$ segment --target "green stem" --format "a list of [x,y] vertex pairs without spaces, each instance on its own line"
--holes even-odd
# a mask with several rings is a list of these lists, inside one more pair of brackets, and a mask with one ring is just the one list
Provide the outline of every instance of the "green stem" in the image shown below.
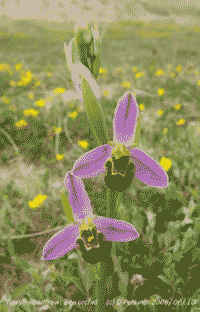
[[[56,137],[55,148],[55,153],[56,155],[59,154],[59,133],[56,133]],[[61,126],[61,117],[59,114],[58,119],[58,128],[62,127]]]
[[101,262],[100,272],[99,277],[101,278],[97,281],[96,288],[96,296],[98,299],[96,307],[95,312],[105,312],[106,310],[106,301],[105,301],[107,289],[106,284],[107,276],[108,276],[107,272],[108,266],[106,262]]
[[4,129],[0,128],[0,130],[7,138],[13,147],[15,151],[15,154],[18,155],[19,153],[19,149],[18,148],[10,136]]
[[106,204],[107,204],[106,217],[114,218],[115,219],[117,214],[117,210],[116,210],[118,194],[117,192],[109,189],[107,189],[107,193]]

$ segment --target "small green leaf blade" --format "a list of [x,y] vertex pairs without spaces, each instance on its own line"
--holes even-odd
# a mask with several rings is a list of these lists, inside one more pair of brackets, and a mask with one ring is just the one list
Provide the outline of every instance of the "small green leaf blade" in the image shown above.
[[107,128],[106,129],[105,117],[102,108],[92,90],[89,84],[82,74],[82,82],[83,102],[87,115],[93,130],[95,136],[99,145],[100,146],[104,144],[107,144],[109,140]]
[[69,223],[74,223],[73,213],[72,208],[69,202],[69,200],[64,191],[65,191],[64,188],[60,191],[61,197],[61,199],[63,207],[64,210]]

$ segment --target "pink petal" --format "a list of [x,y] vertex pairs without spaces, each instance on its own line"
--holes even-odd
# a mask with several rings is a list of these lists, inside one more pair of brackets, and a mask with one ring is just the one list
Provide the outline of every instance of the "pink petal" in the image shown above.
[[69,224],[50,238],[45,245],[43,249],[43,253],[42,260],[53,260],[59,258],[63,256],[74,248],[76,247],[76,242],[79,236],[79,228],[77,225],[73,224]]
[[118,101],[117,105],[115,109],[114,117],[113,122],[113,137],[114,143],[122,143],[127,147],[133,144],[134,142],[137,119],[139,115],[139,111],[138,106],[135,95],[131,92],[127,91]]
[[65,178],[64,183],[68,191],[69,195],[69,201],[73,211],[73,216],[76,221],[80,223],[81,223],[84,218],[88,215],[92,213],[92,209],[90,200],[85,189],[84,183],[83,182],[81,178],[75,176],[70,172],[68,172],[65,176]]
[[115,220],[110,218],[102,217],[97,217],[94,221],[95,225],[97,226],[97,230],[101,232],[102,234],[106,236],[106,240],[108,241],[125,242],[131,241],[139,237],[139,234],[132,224],[123,221]]
[[168,185],[168,177],[165,171],[161,165],[142,150],[138,148],[132,148],[134,149],[129,148],[131,154],[129,158],[133,160],[136,167],[135,177],[144,183],[152,187],[160,188],[166,188]]
[[73,175],[82,178],[89,178],[94,177],[100,174],[105,172],[105,169],[104,164],[109,157],[111,157],[111,152],[113,147],[107,144],[100,146],[84,154],[76,160],[72,169]]

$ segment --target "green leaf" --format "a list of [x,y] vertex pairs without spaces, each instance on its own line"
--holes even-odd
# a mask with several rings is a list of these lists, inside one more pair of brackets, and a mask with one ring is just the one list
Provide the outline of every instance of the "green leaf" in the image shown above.
[[6,302],[1,302],[0,305],[0,311],[3,312],[8,312],[9,311],[7,306]]
[[187,247],[191,246],[192,248],[192,246],[191,242],[193,241],[193,237],[194,231],[193,232],[192,228],[187,228],[189,229],[185,232],[187,233],[184,233],[184,237],[182,241],[181,251],[182,249],[182,251]]
[[24,260],[16,255],[15,256],[14,245],[12,242],[13,241],[9,241],[8,245],[8,249],[12,257],[12,259],[15,263],[16,265],[21,267],[25,270],[28,270],[30,267],[31,269],[31,267],[28,262]]
[[166,278],[162,275],[158,275],[157,277],[159,278],[164,282],[171,286],[171,282]]
[[94,77],[96,79],[98,78],[100,63],[100,55],[98,54],[92,62],[91,60],[91,70]]
[[140,135],[141,131],[141,113],[138,118],[137,123],[135,135],[135,139],[133,144],[135,148],[136,147],[139,146]]
[[73,213],[72,208],[69,202],[69,200],[64,191],[65,191],[64,188],[63,188],[60,193],[61,195],[61,199],[63,207],[64,210],[69,223],[74,223]]
[[90,25],[91,24],[87,23],[87,27],[88,28],[84,29],[84,31],[83,35],[85,40],[87,44],[89,44],[92,38],[92,34]]
[[80,62],[81,62],[80,59],[79,51],[77,45],[76,37],[74,37],[72,44],[72,63],[74,64]]
[[31,286],[31,284],[30,283],[26,283],[28,284],[21,285],[14,290],[11,294],[14,298],[19,298],[23,296],[24,296],[24,294],[28,291]]
[[105,121],[105,117],[102,108],[92,90],[89,84],[82,74],[82,86],[81,86],[83,94],[83,101],[87,115],[91,125],[99,146],[108,143],[109,139]]

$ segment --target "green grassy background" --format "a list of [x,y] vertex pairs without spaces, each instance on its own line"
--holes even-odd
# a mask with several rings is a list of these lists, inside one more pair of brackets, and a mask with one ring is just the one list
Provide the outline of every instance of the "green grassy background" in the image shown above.
[[[117,218],[130,222],[142,233],[136,241],[128,243],[116,243],[117,265],[110,285],[110,299],[115,284],[119,286],[120,293],[130,301],[133,291],[130,281],[131,276],[136,273],[141,274],[148,280],[134,292],[136,300],[148,299],[155,294],[160,294],[163,299],[199,298],[199,220],[200,208],[199,204],[200,150],[200,124],[199,120],[200,70],[199,55],[200,27],[182,27],[172,24],[166,25],[138,22],[125,22],[111,25],[106,31],[103,41],[101,60],[101,67],[108,71],[97,78],[100,89],[113,87],[112,97],[102,96],[101,102],[105,115],[110,138],[112,141],[112,121],[117,101],[127,89],[120,84],[124,81],[129,81],[131,85],[130,90],[143,90],[142,94],[137,95],[138,104],[144,104],[145,108],[142,112],[141,145],[155,160],[160,161],[161,157],[169,158],[173,163],[168,173],[170,185],[165,191],[151,188],[136,181],[121,198],[117,213]],[[85,112],[79,112],[74,121],[67,115],[78,109],[79,104],[76,100],[73,107],[61,100],[59,104],[53,103],[49,109],[35,106],[35,101],[46,98],[47,93],[60,86],[72,91],[72,83],[67,73],[63,44],[74,36],[73,32],[51,30],[27,21],[16,21],[9,29],[4,26],[0,27],[0,63],[8,63],[12,69],[12,74],[6,71],[0,71],[0,168],[1,174],[0,249],[1,267],[0,296],[6,295],[11,300],[22,300],[22,298],[41,300],[47,299],[56,301],[65,298],[73,300],[84,300],[94,294],[94,286],[98,276],[98,266],[85,265],[90,274],[89,282],[83,279],[78,284],[79,273],[74,269],[77,265],[77,254],[73,251],[60,260],[41,263],[40,259],[44,243],[54,234],[56,229],[66,225],[67,219],[63,210],[59,194],[66,172],[71,169],[75,160],[86,151],[78,145],[78,140],[85,140],[89,143],[88,150],[94,148],[96,143]],[[85,179],[84,182],[96,214],[104,216],[105,188],[102,175],[92,179]],[[34,79],[25,86],[11,86],[10,81],[19,79],[18,73],[14,68],[17,63],[21,63],[26,71],[30,70],[34,75]],[[27,204],[40,193],[47,196],[43,206],[33,210]],[[195,208],[190,217],[192,224],[180,223],[185,219],[184,207],[190,207],[194,201]],[[38,109],[40,114],[35,117],[24,117],[23,111],[31,108]],[[155,225],[151,229],[146,211],[153,211],[156,215]],[[161,69],[167,72],[170,63],[173,75],[155,76],[156,71]],[[27,122],[27,127],[17,128],[15,123],[24,118]],[[123,282],[123,274],[128,271],[129,275],[128,287]],[[62,127],[62,131],[58,136],[53,132],[49,135],[54,127]],[[55,156],[58,152],[65,155],[64,161],[58,161]],[[50,263],[54,263],[56,271],[51,268],[48,273],[43,274]],[[190,304],[185,310],[179,310],[178,306],[173,307],[176,311],[193,311]],[[186,121],[183,125],[177,127],[176,122],[182,118]],[[165,95],[159,96],[157,92],[159,88],[165,89]],[[46,233],[29,238],[25,235],[42,232]],[[143,71],[146,77],[136,78],[135,74]],[[56,311],[65,311],[65,307],[60,303]],[[175,110],[173,105],[181,103],[181,109]],[[30,311],[38,311],[36,307],[30,305]],[[181,247],[175,252],[174,246],[179,243]],[[35,94],[33,100],[28,97],[30,92]],[[19,307],[14,306],[12,311],[21,311]],[[2,301],[1,308],[6,310],[6,305]],[[56,307],[49,306],[47,311],[52,311]],[[164,110],[161,116],[156,113],[160,110]],[[178,65],[182,66],[181,71],[176,70]],[[35,86],[36,80],[41,82],[39,86]],[[113,307],[109,306],[107,311],[113,311]],[[131,69],[137,67],[136,73]],[[51,78],[46,73],[52,73]],[[5,98],[10,100],[5,104]],[[167,127],[167,133],[162,132]],[[151,306],[149,311],[155,311]],[[195,307],[200,308],[199,302]],[[170,280],[167,285],[166,278]],[[149,242],[154,237],[153,243]]]

